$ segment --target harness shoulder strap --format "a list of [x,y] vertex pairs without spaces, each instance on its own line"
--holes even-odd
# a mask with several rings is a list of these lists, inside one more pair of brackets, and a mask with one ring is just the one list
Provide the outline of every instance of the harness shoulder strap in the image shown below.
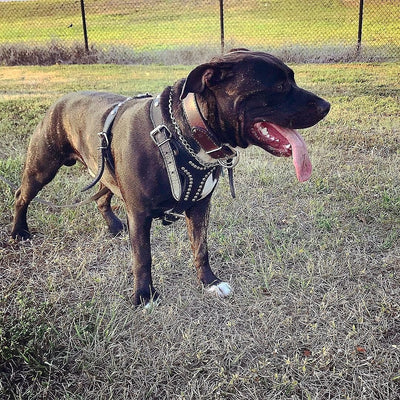
[[104,172],[105,166],[106,160],[112,172],[114,173],[114,162],[111,153],[110,149],[111,139],[111,130],[116,116],[120,107],[127,102],[133,98],[129,97],[123,101],[115,105],[109,113],[106,118],[102,131],[98,133],[101,143],[99,149],[98,164],[98,168],[97,173],[95,177],[92,182],[81,190],[81,192],[87,191],[92,188],[95,184],[99,182]]

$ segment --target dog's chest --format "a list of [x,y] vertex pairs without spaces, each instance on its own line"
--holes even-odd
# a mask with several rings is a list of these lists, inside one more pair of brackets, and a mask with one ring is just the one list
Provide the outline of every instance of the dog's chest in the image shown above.
[[182,202],[192,203],[200,200],[204,198],[212,192],[218,181],[217,166],[211,167],[206,167],[202,166],[193,160],[188,160],[184,157],[183,161],[180,157],[176,157],[176,161],[180,177],[180,183],[182,188],[181,192],[182,194],[180,200]]

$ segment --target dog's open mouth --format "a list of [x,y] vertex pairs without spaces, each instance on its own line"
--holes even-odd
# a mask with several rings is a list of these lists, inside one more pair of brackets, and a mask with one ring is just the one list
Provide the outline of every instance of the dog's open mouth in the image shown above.
[[269,122],[261,121],[253,124],[250,131],[250,138],[251,142],[276,156],[281,156],[286,157],[293,156],[293,162],[295,167],[297,178],[300,182],[304,182],[310,178],[312,170],[311,162],[308,154],[306,145],[303,139],[299,133],[293,129],[285,128]]

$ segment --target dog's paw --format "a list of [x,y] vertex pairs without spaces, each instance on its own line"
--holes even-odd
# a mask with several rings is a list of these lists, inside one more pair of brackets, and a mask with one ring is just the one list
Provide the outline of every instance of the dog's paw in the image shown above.
[[108,229],[110,234],[115,237],[119,236],[125,232],[129,231],[128,230],[128,228],[126,224],[121,221],[117,218],[114,219],[112,223],[108,225]]
[[209,293],[215,294],[216,296],[220,298],[224,298],[230,296],[233,292],[233,290],[231,286],[226,282],[221,282],[217,284],[207,287],[206,291]]
[[28,229],[20,229],[18,230],[14,229],[11,233],[12,240],[13,239],[17,241],[25,241],[31,239],[31,235]]
[[151,289],[143,290],[138,290],[134,292],[133,300],[136,307],[142,308],[143,310],[147,310],[151,312],[154,308],[159,302],[159,297],[160,297],[158,293],[154,288],[154,287],[149,288]]

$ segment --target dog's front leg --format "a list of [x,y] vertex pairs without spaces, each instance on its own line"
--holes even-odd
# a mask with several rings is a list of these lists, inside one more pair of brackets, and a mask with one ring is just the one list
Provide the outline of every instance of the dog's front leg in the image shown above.
[[225,297],[230,295],[232,291],[230,285],[225,282],[222,282],[213,272],[210,267],[207,240],[207,233],[210,208],[210,197],[209,197],[199,202],[193,207],[186,211],[186,220],[189,236],[194,257],[194,261],[199,281],[206,287],[208,291],[215,293],[220,297]]
[[128,210],[127,214],[130,240],[132,252],[133,264],[134,288],[134,301],[135,305],[145,305],[152,300],[156,300],[158,298],[158,294],[153,286],[151,272],[151,261],[150,238],[150,234],[152,219],[149,217],[137,212],[129,212]]

